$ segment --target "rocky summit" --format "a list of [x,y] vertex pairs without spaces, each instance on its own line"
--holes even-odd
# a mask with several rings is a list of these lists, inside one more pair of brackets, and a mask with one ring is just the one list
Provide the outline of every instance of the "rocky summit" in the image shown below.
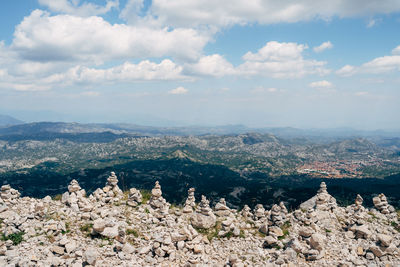
[[163,198],[161,186],[157,181],[151,193],[132,188],[124,193],[118,186],[118,177],[112,172],[104,188],[95,190],[89,197],[76,180],[72,180],[67,191],[61,197],[37,199],[28,197],[21,198],[19,192],[8,185],[1,186],[0,203],[0,229],[2,233],[0,244],[0,266],[190,266],[376,266],[400,266],[400,226],[399,215],[382,193],[373,199],[375,207],[371,209],[363,207],[363,198],[359,195],[355,196],[354,204],[346,207],[339,207],[323,182],[315,196],[301,205],[299,209],[289,212],[283,202],[273,205],[270,210],[259,203],[253,210],[246,206],[240,211],[229,208],[229,204],[223,198],[213,207],[204,195],[197,205],[193,188],[189,188],[187,200],[182,207],[171,205]]

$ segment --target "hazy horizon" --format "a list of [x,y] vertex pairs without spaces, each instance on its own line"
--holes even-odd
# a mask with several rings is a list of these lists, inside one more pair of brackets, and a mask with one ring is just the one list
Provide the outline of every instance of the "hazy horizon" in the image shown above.
[[400,126],[400,75],[400,2],[358,1],[303,1],[277,3],[273,1],[210,1],[188,0],[183,3],[178,0],[163,1],[131,0],[84,1],[74,0],[30,0],[21,5],[19,1],[3,1],[0,10],[0,20],[3,26],[0,32],[0,114],[10,115],[25,121],[123,122],[143,125],[166,126],[204,125],[209,126],[242,124],[251,127],[284,127],[329,129],[346,127],[363,130],[397,130]]

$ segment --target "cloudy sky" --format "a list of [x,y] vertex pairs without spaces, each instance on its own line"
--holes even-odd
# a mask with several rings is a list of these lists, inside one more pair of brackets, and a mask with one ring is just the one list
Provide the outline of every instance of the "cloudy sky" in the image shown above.
[[287,126],[309,128],[351,127],[361,129],[400,129],[400,0],[284,0],[92,0],[3,0],[0,5],[0,113],[12,115],[27,121],[44,120],[57,120],[87,122],[127,122],[151,125],[212,125],[243,124],[254,127],[273,126]]

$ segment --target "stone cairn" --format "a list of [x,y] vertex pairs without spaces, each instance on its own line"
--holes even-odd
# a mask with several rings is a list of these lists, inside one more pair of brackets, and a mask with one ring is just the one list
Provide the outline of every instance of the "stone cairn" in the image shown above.
[[94,198],[103,203],[109,203],[118,202],[123,198],[123,194],[122,190],[118,187],[118,179],[115,173],[111,172],[110,176],[107,179],[106,186],[101,189],[99,188],[95,190],[93,194]]
[[265,212],[265,210],[262,204],[257,204],[254,209],[254,213],[253,211],[255,221],[261,220],[266,217]]
[[316,209],[329,211],[327,210],[332,210],[337,207],[336,199],[327,192],[327,187],[325,183],[326,182],[321,182],[320,187],[316,196],[316,202],[315,200],[316,208]]
[[8,185],[3,185],[1,188],[0,196],[3,201],[8,202],[18,199],[20,196],[20,192],[17,190],[10,187],[12,186]]
[[241,215],[246,219],[252,220],[253,215],[249,206],[248,205],[244,205],[244,206],[241,212]]
[[221,198],[219,202],[215,205],[214,210],[215,210],[215,214],[220,217],[224,217],[231,215],[231,211],[229,207],[228,207],[226,203],[225,198]]
[[386,215],[387,214],[393,213],[395,210],[393,206],[389,205],[386,196],[383,194],[379,194],[379,195],[373,198],[373,203],[376,209],[381,212],[381,213]]
[[281,203],[279,205],[275,204],[272,206],[270,214],[269,225],[275,225],[280,227],[281,226],[285,223],[287,214],[288,212],[283,202],[279,202]]
[[62,197],[61,202],[69,206],[75,211],[82,211],[87,212],[92,211],[93,207],[90,202],[86,197],[86,191],[80,187],[79,183],[74,179],[70,182],[70,183],[68,187],[68,191],[63,194]]
[[129,192],[127,203],[128,206],[135,207],[142,203],[142,196],[141,191],[135,188],[131,188]]
[[160,218],[165,217],[168,213],[170,205],[162,196],[162,192],[161,187],[158,181],[156,181],[154,187],[151,192],[151,196],[148,204],[150,205],[150,206],[155,212],[156,217]]
[[209,205],[209,202],[204,195],[202,195],[200,204],[199,205],[196,211],[192,216],[191,218],[191,222],[194,227],[205,229],[208,229],[215,226],[216,222],[216,217],[212,211],[212,210]]
[[194,192],[195,192],[195,188],[189,188],[188,191],[188,196],[185,202],[184,208],[183,209],[183,213],[191,213],[193,212],[196,205],[195,201],[195,197]]

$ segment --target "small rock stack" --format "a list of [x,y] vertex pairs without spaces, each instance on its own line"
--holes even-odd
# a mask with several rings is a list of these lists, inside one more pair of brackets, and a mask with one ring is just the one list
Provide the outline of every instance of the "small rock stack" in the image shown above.
[[279,226],[279,227],[283,225],[286,220],[286,216],[288,212],[283,202],[282,201],[279,205],[275,204],[272,206],[270,214],[269,225],[274,225]]
[[75,212],[81,211],[88,212],[92,210],[93,208],[90,202],[86,197],[86,191],[80,187],[79,183],[74,179],[70,182],[70,183],[68,187],[68,191],[63,194],[62,197],[61,202],[66,204],[72,208]]
[[205,229],[208,229],[215,226],[216,222],[216,217],[212,211],[212,210],[209,205],[209,202],[204,195],[202,195],[200,204],[199,204],[198,208],[191,218],[191,222],[194,227]]
[[12,188],[11,187],[10,185],[3,185],[1,188],[1,190],[0,195],[2,200],[6,202],[11,202],[14,200],[18,199],[20,196],[20,195],[19,191]]
[[386,196],[383,194],[379,194],[379,195],[373,198],[373,203],[376,209],[380,211],[381,213],[386,215],[387,214],[393,213],[395,211],[394,207],[388,204]]
[[332,210],[337,207],[336,199],[327,192],[327,187],[325,183],[326,182],[321,182],[320,187],[316,196],[316,202],[315,200],[316,208],[316,209],[323,210]]
[[252,219],[253,215],[249,206],[247,205],[245,205],[242,210],[241,213],[242,216],[246,219]]
[[262,220],[266,217],[265,210],[262,204],[257,204],[254,209],[253,215],[254,213],[254,219],[255,221]]
[[111,172],[110,176],[107,179],[106,186],[102,189],[98,188],[93,192],[93,196],[96,200],[101,202],[104,203],[111,203],[118,202],[123,198],[123,194],[122,190],[118,187],[118,179],[115,173]]
[[189,188],[188,191],[188,196],[185,202],[184,208],[183,209],[183,213],[191,213],[193,212],[196,205],[195,200],[194,191],[195,193],[195,188]]
[[215,210],[215,214],[220,217],[229,216],[231,214],[231,210],[230,209],[227,205],[225,199],[226,198],[221,198],[219,202],[215,205],[214,210]]
[[131,188],[129,192],[127,203],[128,206],[135,207],[142,203],[142,195],[140,191],[135,188]]
[[168,213],[168,212],[170,205],[162,196],[162,192],[161,187],[158,181],[156,181],[154,187],[151,192],[151,197],[149,201],[149,204],[152,209],[155,210],[155,215],[157,215],[156,217],[160,218],[165,217]]

